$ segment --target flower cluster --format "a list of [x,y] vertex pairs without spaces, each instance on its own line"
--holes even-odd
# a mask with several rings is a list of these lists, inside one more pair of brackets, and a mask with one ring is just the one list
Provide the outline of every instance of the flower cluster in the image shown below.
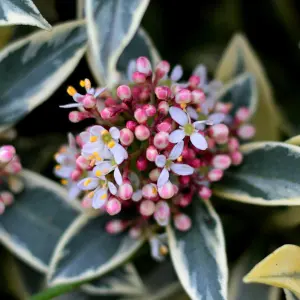
[[[240,108],[233,114],[231,104],[217,102],[217,96],[222,84],[216,81],[207,82],[205,66],[198,66],[187,82],[179,82],[184,71],[177,65],[170,73],[170,64],[166,61],[161,61],[153,70],[147,57],[141,57],[129,64],[127,83],[110,90],[103,88],[93,89],[88,79],[82,80],[79,84],[86,89],[86,94],[79,94],[72,86],[66,91],[77,102],[62,106],[66,108],[77,108],[68,115],[71,122],[77,122],[89,118],[95,119],[95,124],[79,134],[75,139],[70,135],[69,146],[64,146],[55,157],[59,164],[54,171],[68,187],[71,197],[82,195],[83,207],[92,207],[117,217],[106,225],[107,232],[114,234],[127,229],[133,237],[137,237],[145,230],[159,232],[159,228],[164,227],[172,220],[177,230],[188,231],[192,225],[190,217],[184,213],[184,208],[190,205],[194,195],[198,194],[205,202],[212,196],[211,184],[221,179],[225,170],[232,165],[239,165],[243,158],[239,148],[239,140],[252,138],[255,132],[254,127],[247,122],[251,114],[247,108]],[[152,234],[149,239],[153,254],[158,260],[164,246],[164,235]]]
[[19,158],[16,154],[16,151],[14,147],[10,145],[5,145],[0,148],[0,181],[1,185],[0,198],[0,214],[3,214],[5,210],[5,207],[11,205],[14,199],[13,193],[18,193],[23,189],[23,185],[19,178],[16,176],[22,169],[22,167]]

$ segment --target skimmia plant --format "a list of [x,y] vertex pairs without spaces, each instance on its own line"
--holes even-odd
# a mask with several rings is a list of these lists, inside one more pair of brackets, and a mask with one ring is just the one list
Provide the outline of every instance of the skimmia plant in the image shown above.
[[[214,75],[210,77],[203,65],[197,65],[191,75],[183,72],[181,65],[171,66],[168,61],[161,59],[151,40],[140,24],[149,0],[78,0],[78,20],[57,25],[49,32],[41,30],[8,45],[0,51],[1,92],[0,97],[0,157],[1,179],[0,204],[0,239],[3,245],[20,259],[11,261],[19,297],[25,299],[36,293],[31,299],[104,299],[174,299],[177,294],[196,300],[203,299],[223,300],[258,299],[279,300],[282,287],[287,300],[299,298],[299,241],[296,237],[299,223],[300,187],[300,138],[296,136],[280,143],[281,132],[288,127],[275,104],[266,75],[251,47],[242,35],[236,35],[230,43]],[[56,140],[57,149],[54,172],[61,185],[28,168],[28,155],[36,161],[41,159],[38,152],[24,153],[20,136],[16,138],[12,127],[53,94],[63,83],[71,99],[60,107],[76,126],[62,147]],[[26,24],[48,29],[52,28],[30,0],[20,0],[18,5],[6,0],[0,3],[0,25]],[[77,78],[79,82],[68,88],[64,82],[85,54],[94,79]],[[49,137],[43,143],[43,154],[52,142]],[[266,285],[245,284],[257,281]]]

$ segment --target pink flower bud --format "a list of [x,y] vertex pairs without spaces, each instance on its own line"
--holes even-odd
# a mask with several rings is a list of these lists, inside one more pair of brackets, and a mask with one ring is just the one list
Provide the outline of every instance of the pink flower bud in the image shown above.
[[206,98],[205,93],[201,90],[194,90],[194,92],[193,90],[191,94],[192,96],[192,103],[199,104],[200,104],[204,103]]
[[117,88],[117,95],[121,100],[125,100],[130,99],[132,94],[131,95],[131,90],[129,86],[125,85],[122,85]]
[[173,184],[173,188],[174,194],[175,195],[178,193],[179,189],[177,185]]
[[223,176],[223,170],[219,169],[213,169],[208,172],[208,178],[211,182],[215,182],[220,180]]
[[201,160],[197,158],[193,160],[192,160],[190,164],[193,168],[197,168],[201,167]]
[[243,160],[243,156],[241,152],[237,151],[235,151],[230,154],[232,162],[232,164],[236,166],[241,164],[242,160]]
[[80,168],[84,170],[88,169],[89,167],[90,162],[84,157],[83,156],[79,156],[76,160],[76,165]]
[[200,197],[205,200],[211,199],[210,198],[212,195],[212,190],[205,186],[203,186],[199,189],[199,193],[198,191]]
[[134,140],[134,136],[133,132],[129,129],[127,128],[123,128],[120,132],[120,140],[121,144],[125,146],[129,146],[133,141]]
[[144,88],[139,95],[139,97],[140,101],[144,101],[143,102],[148,100],[149,99],[151,94],[151,90],[147,88]]
[[114,215],[118,214],[121,210],[121,202],[115,197],[111,197],[108,201],[106,205],[106,210],[109,215]]
[[214,149],[216,145],[216,143],[214,139],[209,137],[207,137],[208,150],[209,149]]
[[131,184],[129,183],[123,183],[123,184],[119,186],[118,193],[119,197],[123,200],[129,200],[131,197],[133,193],[133,188]]
[[107,120],[111,119],[114,115],[115,111],[115,109],[111,107],[107,107],[103,109],[100,113],[101,117],[103,120]]
[[149,161],[154,162],[158,153],[157,149],[153,146],[149,146],[146,151],[146,157]]
[[166,132],[162,132],[164,131],[157,133],[154,137],[154,138],[153,142],[155,147],[159,149],[164,149],[168,146],[169,142],[169,134]]
[[215,108],[215,112],[217,112],[227,114],[229,113],[232,107],[232,104],[231,103],[227,103],[217,102]]
[[238,123],[242,123],[247,121],[250,117],[250,111],[249,109],[245,107],[242,107],[238,109],[235,115],[236,120]]
[[75,111],[71,111],[69,114],[69,121],[73,123],[77,123],[87,118],[88,118],[88,114],[87,114],[83,112]]
[[157,197],[157,188],[155,184],[151,183],[149,184],[147,184],[143,186],[142,190],[142,194],[144,198],[149,199],[153,199]]
[[111,234],[117,234],[122,232],[127,226],[127,225],[124,221],[120,220],[112,220],[106,223],[106,231]]
[[191,179],[190,176],[179,176],[178,178],[180,183],[183,185],[187,185],[189,184]]
[[151,75],[152,73],[151,63],[150,62],[147,57],[142,57],[144,56],[140,57],[136,60],[136,67],[137,71],[146,75],[147,77]]
[[187,207],[192,201],[192,194],[183,194],[185,195],[181,195],[179,201],[179,205],[182,207]]
[[134,239],[136,239],[140,237],[142,233],[141,227],[135,226],[137,227],[132,227],[129,231],[129,236]]
[[161,100],[164,100],[168,99],[171,95],[172,94],[170,88],[166,86],[157,86],[155,89],[155,93],[157,98]]
[[154,116],[156,114],[156,110],[155,106],[154,106],[150,104],[146,104],[144,107],[144,109],[146,113],[147,116],[150,117]]
[[156,169],[151,170],[149,174],[149,177],[151,181],[156,182],[157,182],[158,179],[161,172],[158,168],[154,168]]
[[71,175],[71,179],[74,181],[78,181],[80,178],[82,174],[82,172],[80,170],[76,169],[72,171]]
[[167,115],[169,110],[169,104],[165,101],[161,101],[158,105],[158,110],[160,114]]
[[16,153],[15,147],[11,145],[3,145],[2,147],[1,145],[0,151],[3,150],[9,151],[10,152],[15,155]]
[[200,77],[196,75],[192,75],[189,79],[188,81],[190,86],[194,88],[196,88],[200,83]]
[[87,196],[89,195],[85,196],[81,202],[81,206],[86,209],[92,208],[92,203],[93,199],[89,196]]
[[233,152],[239,149],[239,142],[237,138],[233,137],[229,139],[228,144],[228,150],[231,152]]
[[5,210],[5,204],[2,202],[0,202],[0,214],[1,216],[4,212]]
[[13,194],[7,191],[3,191],[5,192],[1,192],[0,195],[0,201],[1,201],[6,205],[4,206],[8,206],[12,204],[14,200],[14,198]]
[[209,129],[209,133],[214,140],[215,140],[217,144],[223,144],[227,142],[228,140],[229,131],[228,127],[224,124],[218,124],[211,126]]
[[140,108],[139,108],[135,110],[134,115],[134,116],[138,123],[145,123],[147,121],[147,117],[148,118],[146,113],[144,109]]
[[192,223],[190,217],[184,214],[180,213],[181,214],[177,214],[174,218],[174,224],[177,229],[181,231],[188,231],[191,227]]
[[173,186],[173,185],[169,180],[168,182],[158,189],[159,194],[161,198],[165,199],[169,199],[173,197],[175,193]]
[[[115,106],[119,103],[113,98],[110,97],[108,98],[104,101],[105,106],[108,107]],[[104,107],[100,110],[100,112],[102,111]]]
[[153,201],[149,200],[143,200],[140,205],[140,213],[144,216],[150,216],[154,213],[155,209],[155,203]]
[[84,107],[87,108],[91,108],[95,107],[96,103],[96,98],[93,98],[95,97],[89,94],[86,94],[83,98],[82,102]]
[[137,160],[136,164],[137,168],[139,171],[143,171],[147,169],[148,164],[148,160],[147,162],[146,157],[142,156],[140,156]]
[[147,140],[150,136],[150,130],[144,125],[138,125],[135,129],[135,135],[138,140],[142,141]]
[[172,123],[166,120],[160,123],[156,126],[157,131],[161,132],[165,132],[170,133],[172,130]]
[[134,72],[132,76],[132,78],[133,82],[138,83],[144,83],[146,81],[146,77],[145,74],[138,72]]
[[177,94],[176,92],[175,98],[175,102],[180,104],[184,103],[188,103],[191,102],[192,97],[191,92],[187,89],[181,89]]
[[229,156],[225,154],[217,154],[219,155],[215,155],[212,160],[212,164],[214,168],[224,170],[230,167],[231,163],[231,160]]
[[157,78],[160,79],[164,77],[170,70],[170,64],[166,61],[162,61],[158,63],[156,67],[155,73]]
[[155,207],[154,218],[157,222],[159,225],[164,226],[168,225],[170,216],[170,208],[167,202],[165,201],[159,201],[156,205]]
[[249,124],[245,124],[238,128],[237,132],[238,136],[242,139],[250,139],[254,136],[256,131],[254,126],[253,126]]
[[9,146],[4,146],[0,148],[0,163],[6,163],[10,162],[13,158],[15,154],[15,149],[13,148],[9,148]]
[[126,124],[126,128],[130,129],[132,132],[134,131],[137,125],[138,124],[134,121],[127,121]]

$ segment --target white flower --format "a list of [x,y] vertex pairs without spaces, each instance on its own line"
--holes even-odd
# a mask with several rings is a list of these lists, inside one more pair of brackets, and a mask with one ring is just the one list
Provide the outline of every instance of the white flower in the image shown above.
[[155,235],[150,238],[149,241],[151,253],[151,255],[155,260],[160,262],[164,260],[166,255],[168,251],[166,244],[167,244],[167,236],[164,232],[163,234]]
[[205,121],[197,121],[193,123],[191,123],[190,119],[186,113],[181,109],[173,106],[169,110],[170,116],[171,114],[172,119],[180,125],[178,129],[172,132],[169,137],[169,141],[172,143],[177,143],[183,140],[186,136],[190,136],[190,140],[193,145],[197,148],[201,150],[205,150],[208,146],[205,137],[201,134],[197,132],[202,128]]
[[194,170],[192,167],[186,164],[174,163],[173,161],[177,159],[178,159],[182,152],[184,147],[184,143],[185,142],[181,141],[179,143],[175,145],[167,158],[163,155],[158,155],[156,158],[155,162],[157,167],[163,168],[157,181],[157,185],[159,188],[161,187],[168,182],[169,178],[169,171],[172,170],[175,174],[182,175],[189,175],[193,174]]
[[118,165],[114,160],[100,162],[99,164],[95,166],[93,170],[93,174],[98,177],[101,177],[106,175],[113,171],[114,171],[114,178],[117,184],[120,185],[123,183],[122,176],[118,167]]

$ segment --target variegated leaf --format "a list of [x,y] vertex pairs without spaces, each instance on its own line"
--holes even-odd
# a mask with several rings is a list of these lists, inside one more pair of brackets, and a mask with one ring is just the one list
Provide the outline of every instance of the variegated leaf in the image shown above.
[[15,197],[15,201],[5,212],[0,218],[0,241],[11,251],[21,259],[40,272],[47,272],[50,258],[60,236],[79,213],[80,209],[75,202],[70,202],[68,198],[66,190],[53,182],[35,173],[28,171],[23,171],[21,178],[24,182],[24,191]]
[[96,279],[82,286],[82,290],[91,295],[138,295],[143,294],[145,289],[141,280],[133,264],[128,263],[99,278]]
[[99,84],[105,84],[112,86],[118,79],[116,68],[118,60],[124,49],[129,43],[133,37],[138,27],[150,0],[130,0],[126,1],[118,0],[86,0],[85,11],[87,22],[89,41],[88,61],[91,69],[96,79]]
[[221,300],[227,299],[227,279],[228,275],[225,246],[222,225],[216,213],[209,202],[205,202],[199,199],[194,199],[193,204],[188,208],[188,213],[192,220],[192,226],[190,230],[186,232],[181,232],[169,225],[167,231],[168,232],[170,253],[178,277],[187,293],[192,300],[208,299]]
[[105,215],[94,217],[83,214],[76,219],[65,232],[58,243],[53,255],[50,265],[50,269],[48,275],[48,279],[51,286],[62,284],[78,283],[99,277],[111,271],[121,265],[126,261],[140,248],[143,243],[143,239],[133,239],[129,237],[128,233],[124,233],[116,235],[108,234],[105,229],[105,225],[111,219]]
[[223,88],[218,96],[218,101],[226,103],[229,102],[233,105],[231,112],[233,116],[239,108],[243,107],[247,107],[250,111],[251,115],[255,114],[257,103],[257,91],[255,81],[255,79],[252,74],[246,72],[239,76],[234,79]]
[[299,300],[300,298],[295,295],[290,291],[288,289],[284,289],[285,299],[288,300]]
[[300,170],[300,148],[289,144],[277,142],[254,142],[242,146],[241,150],[244,156],[243,162],[240,166],[231,168],[225,172],[225,176],[219,183],[215,185],[213,191],[218,196],[232,200],[252,204],[273,206],[284,205],[295,206],[300,204],[300,184],[299,180]]
[[37,8],[31,0],[0,0],[0,25],[8,25],[19,24],[36,26],[47,30],[51,30],[51,26],[43,17]]
[[273,252],[255,266],[244,278],[244,282],[249,283],[261,283],[275,286],[277,287],[289,289],[291,291],[298,297],[300,296],[300,247],[293,245],[284,245]]
[[0,51],[0,74],[2,79],[0,89],[0,132],[21,119],[36,107],[45,101],[64,81],[74,69],[83,55],[86,49],[86,30],[83,21],[74,21],[55,26],[51,32],[39,31],[27,37],[13,43]]
[[292,137],[289,139],[285,141],[287,143],[293,145],[300,146],[300,135],[299,135]]

